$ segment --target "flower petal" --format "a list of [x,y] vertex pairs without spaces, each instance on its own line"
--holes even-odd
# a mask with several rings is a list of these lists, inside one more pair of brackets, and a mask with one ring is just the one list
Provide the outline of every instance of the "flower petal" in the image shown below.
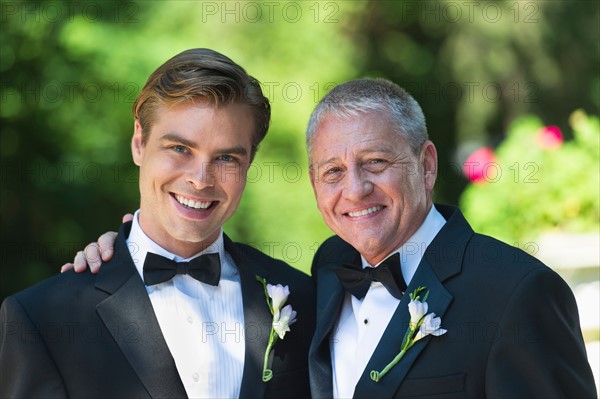
[[286,332],[290,331],[289,326],[296,322],[296,318],[297,312],[292,309],[291,305],[287,305],[276,315],[279,317],[273,319],[273,328],[278,335],[280,339],[284,338]]
[[411,300],[408,306],[409,312],[411,317],[410,320],[411,325],[416,325],[422,318],[426,313],[428,309],[428,305],[427,302],[423,302]]
[[446,333],[448,331],[445,329],[440,328],[430,333],[435,336],[440,336]]
[[277,313],[281,307],[287,300],[287,299],[290,294],[289,288],[287,285],[283,286],[280,284],[275,285],[267,284],[267,292],[269,296],[272,300],[272,307],[273,313]]
[[431,334],[435,336],[440,336],[447,332],[447,330],[441,328],[441,317],[435,317],[435,313],[431,313],[426,315],[418,331],[413,340],[415,342]]

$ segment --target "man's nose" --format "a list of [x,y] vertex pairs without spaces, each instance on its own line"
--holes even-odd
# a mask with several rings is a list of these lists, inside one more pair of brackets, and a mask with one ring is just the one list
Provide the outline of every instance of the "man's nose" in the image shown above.
[[357,202],[363,199],[373,191],[373,185],[367,173],[359,168],[352,168],[347,171],[346,180],[343,190],[343,195],[346,199]]
[[198,190],[202,189],[206,187],[210,187],[214,186],[217,175],[217,171],[216,166],[209,162],[200,162],[200,161],[191,165],[186,177],[186,181],[190,184],[194,186],[194,188]]

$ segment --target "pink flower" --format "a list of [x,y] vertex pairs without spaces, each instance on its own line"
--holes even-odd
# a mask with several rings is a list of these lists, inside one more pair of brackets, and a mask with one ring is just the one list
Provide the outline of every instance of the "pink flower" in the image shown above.
[[561,131],[559,127],[555,126],[546,126],[537,132],[536,140],[539,146],[544,149],[553,149],[557,148],[561,146],[563,141],[563,136]]
[[482,147],[475,151],[467,158],[463,164],[463,174],[472,182],[477,183],[481,183],[485,181],[488,173],[496,173],[495,167],[489,172],[490,164],[496,164],[496,158],[493,150],[489,147]]

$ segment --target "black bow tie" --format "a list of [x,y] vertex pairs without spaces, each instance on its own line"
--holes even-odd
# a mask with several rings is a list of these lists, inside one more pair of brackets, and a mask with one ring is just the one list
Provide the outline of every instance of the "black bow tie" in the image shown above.
[[143,268],[144,282],[147,286],[158,284],[170,280],[177,274],[187,274],[197,280],[214,286],[218,285],[221,271],[220,258],[218,253],[205,254],[197,257],[188,262],[177,262],[156,254],[148,252],[145,259]]
[[392,295],[397,299],[401,299],[407,287],[401,272],[400,263],[400,254],[396,253],[374,268],[370,267],[364,268],[359,264],[346,264],[338,266],[333,269],[345,289],[358,299],[363,299],[368,291],[372,282],[380,282],[388,291]]

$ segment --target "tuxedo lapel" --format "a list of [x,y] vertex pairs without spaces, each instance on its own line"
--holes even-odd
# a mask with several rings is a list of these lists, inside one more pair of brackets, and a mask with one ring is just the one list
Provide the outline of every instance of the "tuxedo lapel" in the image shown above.
[[337,322],[346,292],[339,280],[332,267],[351,262],[359,256],[358,252],[345,242],[340,252],[336,251],[333,257],[329,254],[324,254],[322,258],[329,259],[324,266],[319,268],[317,272],[317,326],[309,352],[309,361],[311,390],[313,398],[328,398],[332,396],[333,388],[333,377],[330,347],[330,340]]
[[[430,340],[431,335],[420,340],[411,347],[397,365],[392,368],[387,375],[378,382],[374,382],[370,377],[371,370],[381,371],[400,351],[403,338],[409,326],[410,316],[408,309],[409,295],[405,294],[398,306],[376,349],[368,363],[355,389],[354,398],[388,398],[392,397],[404,379],[411,366]],[[442,317],[452,300],[452,296],[444,287],[437,277],[428,261],[423,259],[408,288],[407,293],[412,292],[420,286],[425,286],[429,291],[427,302],[429,306],[428,313],[434,312],[437,316]]]
[[[268,307],[263,286],[256,278],[256,275],[269,281],[268,271],[258,263],[249,259],[239,247],[224,234],[225,249],[233,258],[240,274],[243,301],[245,349],[244,367],[240,394],[240,398],[255,398],[264,397],[267,386],[262,380],[263,361],[268,342],[272,321],[272,316]],[[271,353],[271,359],[276,349],[276,348]]]
[[[442,205],[435,205],[439,212],[443,215],[447,222],[428,247],[407,289],[407,293],[411,293],[420,286],[424,286],[429,290],[428,305],[428,313],[433,313],[442,318],[442,327],[444,326],[443,317],[453,298],[443,284],[448,279],[460,273],[467,244],[473,234],[472,230],[460,212],[456,208]],[[410,315],[408,311],[409,295],[404,295],[356,387],[354,396],[358,398],[362,397],[389,398],[393,396],[404,379],[410,368],[431,339],[436,337],[429,336],[422,339],[409,349],[399,363],[391,369],[389,373],[377,383],[372,381],[369,374],[371,370],[381,371],[399,352],[403,338],[409,325]]]
[[346,292],[333,269],[335,267],[347,263],[360,262],[360,255],[355,249],[345,242],[341,241],[341,248],[336,248],[332,257],[332,254],[322,255],[327,264],[317,270],[317,329],[313,339],[312,346],[319,347],[328,338],[336,324]]
[[340,282],[337,276],[332,269],[328,268],[319,270],[318,279],[319,283],[318,290],[318,298],[320,299],[317,304],[317,323],[318,327],[315,333],[314,343],[318,346],[327,340],[335,325],[344,299],[345,291]]
[[162,334],[152,306],[142,281],[132,262],[125,240],[129,233],[130,224],[123,225],[115,242],[115,253],[112,260],[102,267],[97,277],[96,288],[110,294],[107,298],[96,306],[97,312],[115,341],[142,382],[151,397],[187,397],[186,393],[176,368],[174,361]]
[[317,302],[317,326],[315,334],[313,338],[309,352],[309,360],[311,389],[313,398],[326,398],[331,397],[333,390],[333,379],[330,346],[330,340],[339,315],[345,294],[345,292],[334,272],[330,269],[321,269],[318,273]]

